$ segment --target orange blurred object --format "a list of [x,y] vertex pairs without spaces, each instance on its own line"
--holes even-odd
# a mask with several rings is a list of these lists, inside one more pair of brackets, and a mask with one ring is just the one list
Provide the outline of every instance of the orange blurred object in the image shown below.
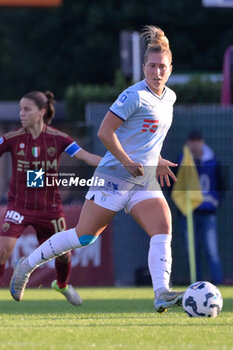
[[9,7],[7,6],[24,7],[54,7],[61,6],[62,4],[62,0],[0,0],[0,6],[4,6]]

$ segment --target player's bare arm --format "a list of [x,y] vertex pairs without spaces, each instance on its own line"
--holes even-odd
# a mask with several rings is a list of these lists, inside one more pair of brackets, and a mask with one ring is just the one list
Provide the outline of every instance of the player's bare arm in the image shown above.
[[90,153],[83,149],[80,150],[73,156],[77,159],[83,161],[89,165],[92,166],[97,167],[99,163],[102,158],[99,156],[95,154]]

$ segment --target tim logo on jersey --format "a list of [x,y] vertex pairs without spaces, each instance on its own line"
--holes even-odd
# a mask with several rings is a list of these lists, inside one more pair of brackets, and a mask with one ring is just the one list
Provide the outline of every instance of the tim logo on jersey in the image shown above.
[[144,119],[142,127],[141,132],[148,132],[146,131],[150,132],[155,133],[158,127],[159,120],[156,120]]
[[34,187],[32,188],[44,187],[44,176],[45,172],[41,169],[38,171],[32,170],[28,170],[27,173],[27,187]]

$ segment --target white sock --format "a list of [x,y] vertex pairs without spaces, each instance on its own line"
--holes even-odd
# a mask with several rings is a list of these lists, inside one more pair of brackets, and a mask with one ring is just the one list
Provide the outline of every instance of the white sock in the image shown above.
[[150,274],[151,274],[153,289],[157,297],[157,292],[160,288],[160,291],[169,291],[169,286],[171,270],[172,259],[171,252],[171,238],[172,240],[171,234],[157,234],[152,237],[150,241],[150,245],[148,257],[148,262]]
[[25,259],[23,264],[25,268],[33,270],[40,265],[50,260],[55,257],[63,254],[69,250],[76,248],[81,247],[80,241],[74,228],[68,230],[56,233],[43,243],[36,249]]

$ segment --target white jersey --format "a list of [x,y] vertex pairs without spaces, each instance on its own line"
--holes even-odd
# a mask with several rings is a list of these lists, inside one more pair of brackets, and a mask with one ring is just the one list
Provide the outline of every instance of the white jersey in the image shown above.
[[[144,169],[157,166],[159,157],[164,140],[172,122],[173,114],[173,106],[176,99],[175,93],[166,86],[161,97],[152,92],[144,79],[122,92],[110,108],[110,111],[125,122],[116,130],[116,134],[123,148],[127,154],[132,160],[143,164]],[[108,151],[99,164],[97,171],[99,172],[111,174],[116,177],[122,178],[128,181],[140,184],[144,184],[148,182],[147,175],[135,178],[127,172],[118,159]]]

